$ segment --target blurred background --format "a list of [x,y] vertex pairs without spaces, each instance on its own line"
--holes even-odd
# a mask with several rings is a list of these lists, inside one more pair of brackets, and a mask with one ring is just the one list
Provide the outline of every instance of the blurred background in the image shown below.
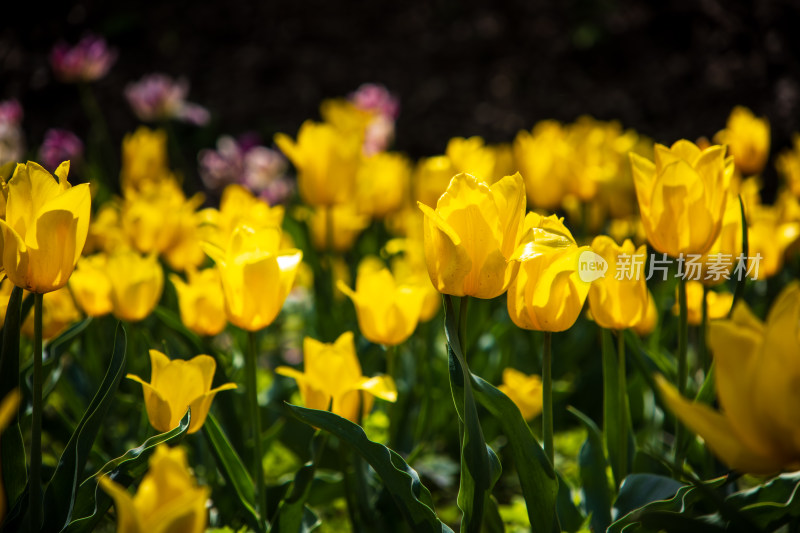
[[[325,98],[347,95],[364,82],[382,83],[401,100],[395,148],[416,157],[442,153],[449,137],[481,135],[489,142],[510,142],[518,131],[546,118],[570,121],[585,113],[604,120],[616,119],[663,143],[712,135],[721,128],[734,105],[743,104],[771,121],[773,154],[790,145],[792,132],[800,130],[800,40],[795,36],[800,18],[800,2],[789,0],[750,1],[686,0],[665,1],[625,0],[504,1],[493,4],[450,0],[390,2],[355,0],[343,3],[325,1],[265,2],[239,0],[211,3],[172,1],[145,10],[136,2],[83,1],[48,4],[47,9],[19,1],[6,6],[0,41],[0,99],[18,98],[26,114],[23,123],[28,147],[39,146],[46,129],[54,126],[84,132],[89,124],[79,104],[76,87],[55,81],[47,57],[56,41],[73,44],[89,32],[105,37],[120,55],[109,75],[94,86],[115,142],[138,123],[122,95],[125,85],[153,71],[185,77],[192,83],[188,98],[210,109],[213,120],[207,128],[190,129],[186,158],[194,158],[192,151],[212,146],[219,134],[257,131],[268,142],[278,130],[294,136],[303,120],[318,117],[318,104]],[[768,166],[764,177],[767,194],[774,189],[775,169]]]

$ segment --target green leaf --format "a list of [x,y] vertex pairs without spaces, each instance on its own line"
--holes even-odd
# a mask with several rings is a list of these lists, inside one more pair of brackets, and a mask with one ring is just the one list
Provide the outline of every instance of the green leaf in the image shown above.
[[558,483],[554,469],[533,435],[515,403],[502,392],[481,378],[473,374],[472,381],[477,400],[491,413],[500,424],[503,432],[509,443],[527,508],[532,530],[536,533],[550,533],[553,529],[558,488]]
[[767,483],[748,490],[735,493],[727,498],[726,502],[739,510],[739,512],[747,517],[759,528],[765,530],[773,530],[775,526],[790,519],[800,516],[800,472],[783,474],[774,478]]
[[416,471],[406,464],[399,454],[380,444],[369,440],[361,427],[335,414],[325,411],[310,409],[287,404],[288,411],[295,417],[305,423],[329,432],[350,445],[373,469],[381,479],[414,532],[453,532],[450,528],[440,521],[436,515],[431,495],[427,488],[422,484]]
[[[479,420],[471,383],[469,369],[460,344],[452,299],[449,295],[445,295],[445,332],[448,344],[450,382],[453,399],[459,419],[461,436],[461,475],[457,503],[463,514],[460,530],[469,533],[480,533],[484,508],[490,495],[493,484],[493,469],[495,474],[500,461],[493,460],[487,448]],[[462,301],[461,313],[466,313],[466,303]]]
[[174,311],[159,305],[154,310],[153,314],[169,328],[179,333],[193,346],[197,353],[205,353],[206,349],[202,340],[197,334],[187,328],[179,317]]
[[594,531],[605,531],[611,522],[611,504],[612,496],[606,469],[608,464],[605,455],[601,432],[592,419],[573,407],[568,407],[569,411],[580,420],[587,430],[587,437],[579,453],[578,461],[584,502],[587,513],[591,516],[590,523]]
[[570,487],[560,474],[557,471],[558,489],[557,494],[556,513],[561,531],[571,533],[579,531],[583,526],[585,519],[583,515],[573,501]]
[[279,504],[276,514],[270,525],[269,531],[279,533],[294,533],[311,531],[304,524],[304,516],[307,509],[306,502],[310,493],[312,484],[315,478],[316,469],[327,440],[328,434],[318,430],[310,441],[311,459],[299,468],[289,489]]
[[[0,462],[3,466],[2,473],[2,481],[5,491],[10,511],[8,517],[9,521],[16,515],[15,511],[24,511],[15,504],[24,493],[27,482],[27,462],[23,438],[19,424],[19,416],[15,418],[3,433],[0,442]],[[2,351],[0,355],[0,401],[12,391],[19,388],[20,384],[19,353],[19,336],[21,317],[22,296],[23,292],[21,288],[13,287],[9,300],[2,335]]]
[[617,510],[619,515],[623,515],[658,500],[666,500],[671,498],[685,485],[669,477],[651,474],[632,474],[625,479],[614,506]]
[[[609,460],[612,470],[616,487],[619,487],[630,469],[633,457],[634,446],[630,424],[630,412],[621,405],[618,392],[619,384],[617,373],[618,356],[609,330],[602,328],[602,347],[604,424],[603,428]],[[619,439],[621,434],[626,435],[628,440],[625,447],[628,451],[624,458],[620,450],[623,448],[623,442]],[[626,413],[622,418],[619,413]],[[627,430],[623,432],[623,425]],[[626,400],[624,405],[628,405]]]
[[234,490],[246,514],[247,521],[253,529],[258,529],[258,516],[255,510],[254,486],[247,469],[236,452],[214,416],[209,413],[203,426],[203,432],[210,445],[210,449],[215,457],[218,466],[226,481]]
[[191,411],[189,408],[177,427],[167,432],[151,437],[139,446],[129,450],[121,456],[105,464],[99,471],[82,482],[79,488],[72,515],[76,517],[61,532],[66,533],[88,533],[93,531],[113,503],[112,498],[99,488],[96,480],[101,476],[106,475],[115,482],[127,487],[144,474],[147,468],[146,462],[157,446],[161,444],[175,445],[179,443],[187,433],[191,419]]
[[124,373],[126,344],[126,334],[123,326],[118,324],[111,358],[107,372],[97,392],[74,431],[64,450],[44,496],[45,521],[43,526],[44,530],[59,530],[70,522],[78,488],[89,454],[111,404],[114,399],[117,389]]

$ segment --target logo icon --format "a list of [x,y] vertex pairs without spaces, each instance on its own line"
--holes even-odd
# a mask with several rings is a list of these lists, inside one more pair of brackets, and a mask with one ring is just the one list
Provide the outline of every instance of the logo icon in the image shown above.
[[608,269],[608,263],[602,256],[590,250],[588,250],[581,253],[578,260],[578,270],[579,278],[584,282],[589,283],[593,281],[604,277]]

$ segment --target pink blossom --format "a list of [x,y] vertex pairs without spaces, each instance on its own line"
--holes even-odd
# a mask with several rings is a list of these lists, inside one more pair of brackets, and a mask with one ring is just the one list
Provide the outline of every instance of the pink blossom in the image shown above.
[[189,82],[183,78],[175,80],[165,74],[151,74],[145,76],[139,81],[128,85],[125,90],[125,95],[134,112],[140,120],[151,122],[166,119],[175,119],[196,125],[204,125],[209,121],[210,117],[208,110],[199,105],[185,101],[189,88]]
[[39,152],[39,160],[46,169],[55,170],[61,162],[68,160],[74,163],[81,160],[83,156],[84,146],[82,141],[73,133],[69,131],[60,129],[49,129],[45,134],[44,140]]
[[12,99],[0,102],[0,165],[10,162],[19,162],[23,156],[25,149],[24,137],[20,125],[23,115],[22,108],[18,101]]
[[117,59],[117,52],[109,48],[103,38],[91,35],[82,38],[73,48],[62,42],[55,45],[50,54],[50,61],[54,72],[57,78],[64,82],[90,82],[103,78]]
[[14,99],[0,101],[0,124],[20,125],[23,115],[23,110],[19,102]]
[[371,83],[364,83],[355,92],[350,94],[349,99],[359,108],[365,110],[372,111],[396,121],[399,114],[399,100],[389,92],[383,85]]

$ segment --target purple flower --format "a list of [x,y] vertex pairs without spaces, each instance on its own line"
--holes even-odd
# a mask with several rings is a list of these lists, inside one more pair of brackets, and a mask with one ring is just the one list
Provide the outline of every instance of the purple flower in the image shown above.
[[12,99],[0,102],[0,165],[4,164],[11,161],[19,162],[23,155],[25,150],[23,133],[20,126],[23,114],[22,108],[18,101]]
[[117,52],[109,48],[103,38],[92,35],[88,35],[82,39],[73,48],[62,42],[55,45],[50,54],[50,61],[56,77],[63,82],[90,82],[103,78],[117,59]]
[[84,146],[82,141],[73,133],[69,131],[60,129],[49,129],[45,134],[44,140],[39,152],[39,160],[45,168],[54,171],[62,161],[70,160],[73,164],[81,160],[83,156]]
[[217,142],[217,149],[204,149],[198,153],[199,173],[206,187],[212,190],[223,189],[227,184],[238,183],[244,168],[243,152],[234,138],[230,136],[221,136]]
[[209,121],[210,117],[208,110],[199,105],[185,101],[189,88],[189,82],[183,78],[175,80],[165,74],[150,74],[143,77],[140,81],[128,84],[125,90],[125,95],[134,112],[140,120],[149,122],[167,119],[174,119],[196,125],[204,125]]
[[23,116],[23,110],[18,101],[14,99],[0,101],[0,124],[19,125]]
[[396,120],[399,114],[399,101],[382,85],[371,83],[364,83],[355,92],[350,94],[349,98],[358,108],[369,111],[373,111],[392,120]]

